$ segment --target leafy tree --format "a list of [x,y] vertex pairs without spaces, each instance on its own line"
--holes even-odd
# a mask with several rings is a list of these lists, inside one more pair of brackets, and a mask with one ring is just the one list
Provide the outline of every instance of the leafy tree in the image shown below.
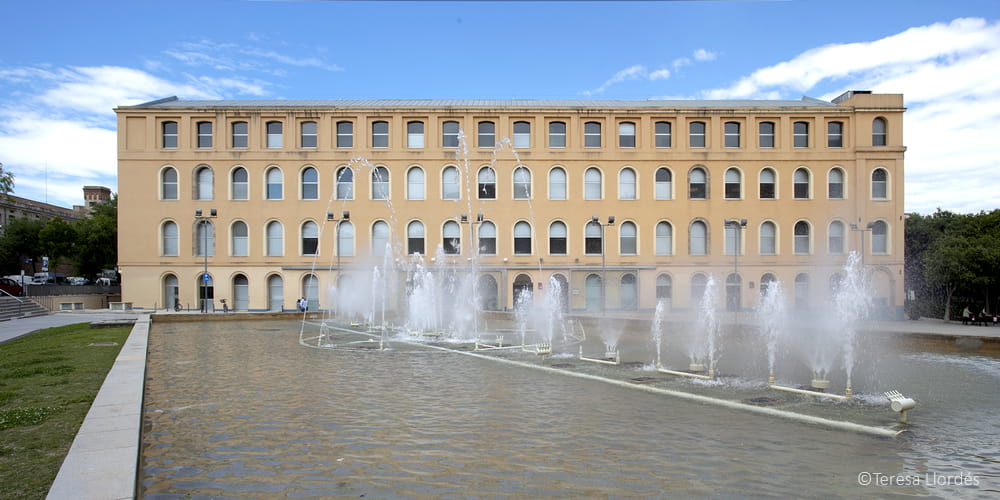
[[8,194],[14,190],[14,177],[13,172],[5,171],[1,162],[0,165],[0,196],[6,197]]
[[38,234],[39,243],[44,255],[49,256],[49,270],[55,270],[63,258],[71,257],[77,236],[73,226],[60,217],[56,216],[46,222],[44,226]]
[[101,270],[114,267],[117,263],[117,195],[108,203],[92,206],[91,217],[77,221],[75,225],[76,241],[74,256],[74,261],[80,274],[85,277],[92,279],[97,277]]
[[40,256],[44,253],[39,240],[39,235],[45,225],[44,221],[22,218],[17,218],[9,221],[0,237],[0,264],[3,274],[12,274],[19,273],[25,260],[31,259],[30,274],[36,272],[41,261]]

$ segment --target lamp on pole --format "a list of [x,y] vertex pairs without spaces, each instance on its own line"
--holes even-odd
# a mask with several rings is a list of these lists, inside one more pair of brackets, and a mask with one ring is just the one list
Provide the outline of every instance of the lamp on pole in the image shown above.
[[591,222],[600,226],[601,232],[601,264],[602,268],[601,299],[601,310],[602,316],[606,315],[606,254],[605,231],[605,227],[614,225],[615,220],[615,216],[609,216],[606,224],[601,222],[598,216],[591,216]]
[[[741,248],[741,230],[745,229],[748,222],[744,217],[743,219],[725,219],[724,223],[727,227],[732,228],[734,232],[733,243],[734,269],[734,280],[738,279],[738,258]],[[730,306],[734,310],[738,311],[740,307],[740,293],[741,287],[737,287],[737,293],[733,295]]]
[[327,212],[326,216],[328,221],[336,223],[335,228],[335,244],[337,256],[337,290],[340,291],[340,278],[342,273],[341,266],[341,258],[342,250],[340,246],[339,232],[341,223],[350,220],[350,211],[343,211],[340,219],[336,219],[336,215],[332,212]]
[[865,241],[865,233],[873,230],[874,226],[874,222],[870,222],[863,228],[859,227],[856,223],[851,223],[850,227],[852,231],[857,231],[861,232],[861,264],[862,270],[864,270],[865,264],[865,255],[867,252]]
[[467,224],[469,227],[470,239],[469,237],[471,270],[473,309],[474,335],[478,340],[478,313],[479,303],[477,293],[478,278],[475,274],[476,264],[476,256],[478,253],[478,248],[474,234],[474,226],[478,224],[482,224],[484,220],[484,214],[478,213],[474,221],[470,219],[467,214],[461,214],[459,221],[462,224]]
[[200,298],[201,302],[200,307],[202,313],[208,312],[208,284],[211,279],[208,273],[208,258],[210,251],[208,241],[209,229],[211,228],[212,220],[216,218],[218,214],[216,208],[209,209],[209,215],[204,215],[203,209],[195,209],[195,215],[196,227],[202,234],[202,246],[201,250],[204,257],[204,267],[201,282],[201,288],[202,292]]

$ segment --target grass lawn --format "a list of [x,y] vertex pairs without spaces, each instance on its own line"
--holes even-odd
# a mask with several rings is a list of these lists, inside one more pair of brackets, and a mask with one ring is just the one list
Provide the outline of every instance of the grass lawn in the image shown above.
[[[43,330],[0,344],[0,499],[40,499],[45,497],[71,445],[74,438],[114,361],[131,330],[131,326],[96,329],[90,329],[88,322]],[[89,345],[110,343],[115,345]]]

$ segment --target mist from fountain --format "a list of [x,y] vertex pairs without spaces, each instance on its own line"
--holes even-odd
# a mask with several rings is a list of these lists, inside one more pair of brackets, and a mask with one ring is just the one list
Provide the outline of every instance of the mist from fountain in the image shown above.
[[780,281],[773,281],[768,284],[761,298],[761,302],[757,312],[760,325],[760,329],[766,348],[768,371],[771,383],[773,384],[778,351],[779,346],[785,341],[789,319],[787,312],[783,290]]

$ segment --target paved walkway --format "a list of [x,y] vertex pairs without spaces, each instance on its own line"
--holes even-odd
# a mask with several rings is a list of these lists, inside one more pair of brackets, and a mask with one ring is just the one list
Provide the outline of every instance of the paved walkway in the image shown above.
[[78,323],[128,319],[137,319],[141,313],[129,311],[88,310],[90,311],[57,312],[42,316],[20,319],[16,319],[0,322],[0,343],[13,339],[38,330]]

